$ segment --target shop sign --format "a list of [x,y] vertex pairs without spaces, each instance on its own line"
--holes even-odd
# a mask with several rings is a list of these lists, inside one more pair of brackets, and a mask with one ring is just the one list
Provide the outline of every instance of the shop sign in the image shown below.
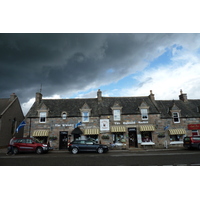
[[138,121],[139,124],[144,124],[148,123],[148,121]]
[[100,119],[100,131],[109,131],[110,130],[109,123],[109,119]]
[[55,124],[56,127],[60,127],[63,126],[61,127],[70,126],[74,126],[74,124]]
[[135,124],[137,123],[134,121],[131,122],[123,122],[124,125]]
[[196,130],[200,129],[200,124],[188,124],[188,130]]

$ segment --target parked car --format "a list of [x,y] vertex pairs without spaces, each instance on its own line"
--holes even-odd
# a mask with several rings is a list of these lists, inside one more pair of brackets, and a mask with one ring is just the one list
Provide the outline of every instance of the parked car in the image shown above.
[[36,152],[38,154],[45,153],[43,152],[48,152],[49,148],[49,146],[47,144],[41,143],[36,139],[32,138],[15,138],[13,148],[14,154],[16,154],[20,152]]
[[100,153],[104,153],[108,152],[108,146],[106,145],[97,144],[95,141],[87,140],[76,140],[72,142],[69,145],[68,149],[71,153],[76,154],[79,152],[86,151],[92,151]]
[[200,136],[186,136],[188,137],[184,137],[183,141],[183,145],[184,147],[189,149],[194,148],[198,148],[200,151]]

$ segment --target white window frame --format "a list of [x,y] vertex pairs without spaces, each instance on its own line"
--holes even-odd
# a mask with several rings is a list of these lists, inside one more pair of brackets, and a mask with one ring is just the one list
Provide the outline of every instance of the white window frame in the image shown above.
[[113,110],[113,117],[114,121],[120,121],[121,119],[121,110],[120,109],[117,109]]
[[39,122],[42,123],[46,123],[46,121],[47,113],[45,112],[40,112],[39,115]]
[[67,114],[68,113],[64,112],[62,114],[62,119],[67,119]]
[[141,112],[141,116],[142,120],[148,120],[148,109],[146,108],[142,108],[140,110]]
[[82,111],[82,122],[89,122],[89,120],[90,112],[88,111]]
[[[173,112],[172,114],[174,124],[175,123],[180,123],[180,119],[179,112]],[[178,119],[178,121],[175,121],[175,119]],[[177,114],[177,116],[173,115],[176,114]]]

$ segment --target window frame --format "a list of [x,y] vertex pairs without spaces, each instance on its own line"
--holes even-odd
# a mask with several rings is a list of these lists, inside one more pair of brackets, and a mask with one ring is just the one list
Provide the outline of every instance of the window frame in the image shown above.
[[[172,116],[174,124],[175,123],[180,123],[180,116],[179,112],[172,112]],[[177,114],[177,117],[173,115],[176,114]],[[175,121],[176,118],[178,121]]]
[[[113,120],[116,121],[121,121],[121,110],[119,109],[114,109],[113,112]],[[118,112],[118,113],[117,114],[117,112]]]
[[[142,120],[148,120],[148,109],[146,108],[140,108],[141,116]],[[145,110],[147,112],[142,112]],[[143,117],[146,116],[146,118]]]
[[[46,123],[47,114],[48,113],[43,111],[39,113],[39,123]],[[41,115],[44,114],[44,116]],[[43,122],[43,120],[44,120],[44,121]]]
[[[88,111],[82,111],[82,122],[85,123],[89,122],[90,112]],[[87,113],[87,116],[83,114]]]

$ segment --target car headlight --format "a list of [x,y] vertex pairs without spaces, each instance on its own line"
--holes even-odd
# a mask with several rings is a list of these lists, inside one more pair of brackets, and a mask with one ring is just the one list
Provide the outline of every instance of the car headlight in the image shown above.
[[44,147],[47,147],[47,144],[43,144]]

